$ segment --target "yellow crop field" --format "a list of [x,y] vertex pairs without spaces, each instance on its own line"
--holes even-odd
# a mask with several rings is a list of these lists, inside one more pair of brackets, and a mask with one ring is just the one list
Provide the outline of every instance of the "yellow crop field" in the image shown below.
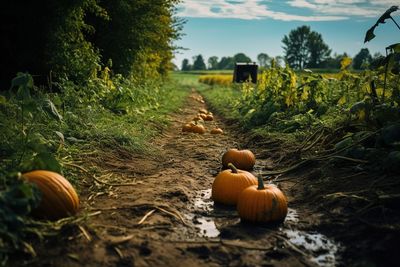
[[232,84],[233,77],[232,74],[218,74],[214,75],[202,75],[199,77],[199,81],[200,83],[204,83],[210,85],[217,85],[228,86]]

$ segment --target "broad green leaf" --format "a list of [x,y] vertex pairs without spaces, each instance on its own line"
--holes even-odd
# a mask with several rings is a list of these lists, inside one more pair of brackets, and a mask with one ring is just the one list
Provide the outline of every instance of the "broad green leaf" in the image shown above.
[[49,170],[57,172],[61,172],[61,166],[57,159],[51,153],[45,152],[41,152],[35,156],[32,163],[34,168],[38,169],[42,169]]
[[6,104],[7,102],[7,100],[4,96],[0,95],[0,104]]
[[28,86],[30,82],[30,78],[31,79],[33,78],[28,74],[18,74],[18,76],[12,79],[11,86],[11,88],[22,86]]
[[338,105],[342,105],[346,103],[347,101],[346,96],[342,96],[338,101]]

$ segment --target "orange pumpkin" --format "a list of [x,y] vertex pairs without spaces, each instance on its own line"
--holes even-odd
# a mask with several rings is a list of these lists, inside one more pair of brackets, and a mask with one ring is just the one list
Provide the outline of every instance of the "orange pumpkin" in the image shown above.
[[188,123],[182,126],[182,132],[191,132],[192,130],[193,125],[189,123]]
[[224,168],[227,168],[229,163],[235,164],[234,165],[238,168],[244,170],[252,170],[255,164],[255,157],[253,153],[249,150],[248,150],[229,149],[229,150],[225,152],[222,158],[222,164]]
[[191,127],[192,131],[192,132],[202,134],[204,134],[206,131],[205,127],[201,124],[197,124]]
[[69,182],[64,177],[57,173],[45,170],[37,170],[25,173],[21,176],[31,183],[35,184],[42,193],[42,198],[40,204],[33,212],[33,214],[39,217],[48,219],[55,220],[73,215],[78,211],[79,205],[79,199],[77,193]]
[[199,113],[198,116],[199,116],[204,120],[207,118],[207,114],[201,113]]
[[207,114],[208,112],[206,109],[202,108],[200,108],[198,112],[203,114]]
[[211,114],[207,114],[206,116],[202,117],[204,121],[213,121],[214,119],[213,115]]
[[227,205],[236,205],[237,203],[239,194],[246,188],[249,186],[257,184],[257,180],[251,173],[242,170],[238,170],[233,164],[229,164],[230,169],[220,172],[216,177],[213,183],[212,188],[212,198],[215,202]]
[[287,198],[279,188],[272,184],[264,186],[262,178],[258,177],[258,185],[251,186],[243,190],[238,197],[237,210],[241,220],[246,221],[259,223],[278,222],[283,222],[287,214],[288,209],[287,206]]
[[210,132],[212,134],[222,134],[223,132],[223,130],[222,129],[217,127],[217,128],[212,129]]

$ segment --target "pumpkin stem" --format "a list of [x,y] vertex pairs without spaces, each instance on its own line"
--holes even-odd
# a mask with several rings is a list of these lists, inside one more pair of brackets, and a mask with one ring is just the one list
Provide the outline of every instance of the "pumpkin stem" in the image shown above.
[[234,173],[238,173],[238,169],[231,163],[228,163],[228,168],[230,168],[233,174]]
[[258,185],[257,190],[261,190],[265,189],[263,179],[261,176],[256,177],[258,178]]

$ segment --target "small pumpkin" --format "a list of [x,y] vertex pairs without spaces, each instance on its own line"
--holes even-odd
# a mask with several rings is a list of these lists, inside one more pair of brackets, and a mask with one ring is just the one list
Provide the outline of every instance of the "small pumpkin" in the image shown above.
[[258,177],[258,185],[251,186],[243,190],[238,197],[237,208],[238,213],[241,220],[258,223],[279,222],[283,222],[287,214],[288,209],[287,206],[287,198],[279,188],[272,184],[264,185],[262,177]]
[[182,126],[182,132],[191,132],[192,130],[192,126],[193,128],[194,124],[188,123]]
[[25,173],[22,176],[25,180],[36,185],[42,194],[42,199],[37,208],[33,212],[33,214],[39,217],[48,219],[55,220],[73,215],[78,211],[79,205],[79,199],[75,190],[69,182],[69,181],[59,174],[55,172],[44,170],[37,170]]
[[208,112],[206,109],[202,108],[201,108],[197,111],[202,114],[207,114]]
[[242,170],[252,170],[255,164],[255,157],[253,153],[249,150],[230,149],[224,153],[222,157],[222,164],[224,168],[227,168],[229,163],[233,164],[238,168]]
[[217,127],[217,128],[212,129],[210,132],[212,134],[222,134],[223,132],[223,130],[222,129]]
[[207,117],[207,114],[203,113],[199,113],[198,116],[200,116],[204,121]]
[[230,169],[220,172],[216,177],[212,185],[212,199],[217,203],[228,205],[236,205],[238,200],[239,195],[243,190],[249,186],[257,184],[257,180],[254,175],[246,171],[238,170],[233,164],[229,164]]
[[194,117],[193,120],[193,121],[197,122],[195,121],[202,121],[203,120],[201,116],[199,115],[198,115]]
[[206,130],[204,126],[205,125],[199,124],[195,124],[197,125],[192,126],[191,131],[192,129],[192,132],[196,133],[203,134],[207,131]]
[[207,114],[206,116],[202,117],[204,121],[213,121],[214,119],[213,115],[211,114]]

